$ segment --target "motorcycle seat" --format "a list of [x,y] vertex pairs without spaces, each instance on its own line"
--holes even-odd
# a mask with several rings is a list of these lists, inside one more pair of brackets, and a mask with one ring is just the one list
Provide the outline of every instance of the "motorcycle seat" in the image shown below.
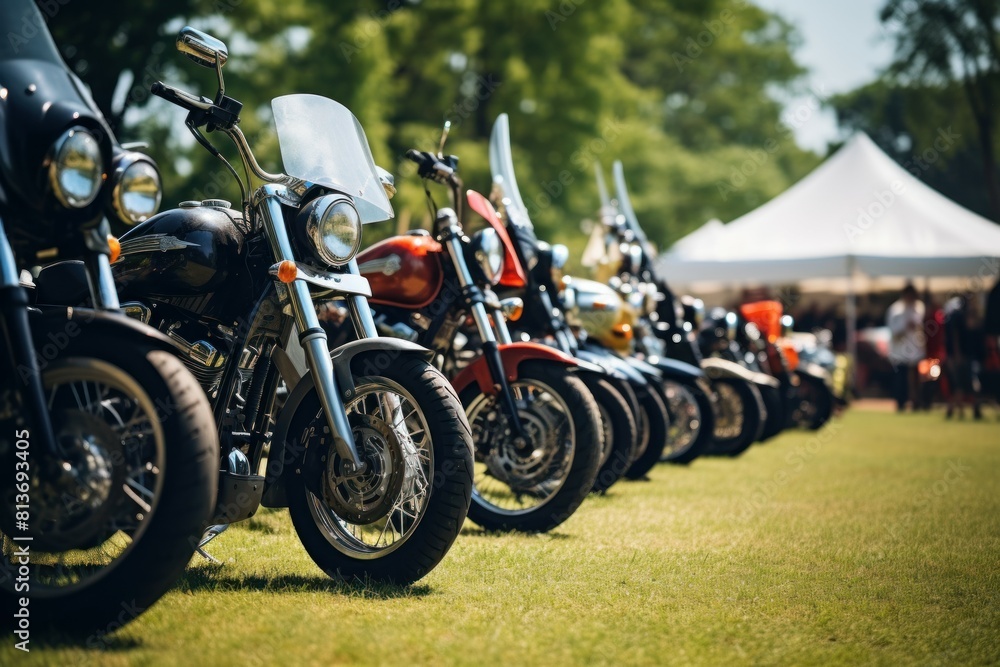
[[52,264],[43,268],[35,279],[35,303],[50,305],[83,306],[88,301],[90,293],[84,262],[76,260],[70,260]]

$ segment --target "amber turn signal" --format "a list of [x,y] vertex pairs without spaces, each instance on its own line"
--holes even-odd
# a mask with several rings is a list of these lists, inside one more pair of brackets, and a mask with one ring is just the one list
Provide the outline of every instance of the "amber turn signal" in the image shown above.
[[293,282],[297,276],[297,267],[294,261],[290,260],[284,260],[278,265],[277,276],[280,281],[287,284]]
[[107,239],[109,250],[109,259],[112,264],[119,260],[121,253],[121,248],[120,241],[115,236],[108,234]]

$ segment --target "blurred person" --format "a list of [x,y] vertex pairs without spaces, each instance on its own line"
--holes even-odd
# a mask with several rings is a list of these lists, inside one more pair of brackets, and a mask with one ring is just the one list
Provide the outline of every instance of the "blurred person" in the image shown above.
[[984,342],[985,346],[983,368],[984,391],[995,401],[1000,401],[1000,278],[987,296],[987,299],[983,324]]
[[918,294],[912,283],[906,283],[898,300],[889,306],[886,315],[886,325],[890,329],[889,358],[894,370],[894,395],[899,413],[905,410],[907,402],[912,400],[915,407],[918,403],[917,394],[917,366],[925,356],[925,338],[923,330],[924,312],[924,305],[918,298]]
[[972,402],[974,419],[981,419],[981,401],[979,375],[984,350],[982,328],[976,301],[972,294],[953,296],[945,305],[945,369],[951,391],[946,416],[949,420],[956,411],[960,419],[963,415],[963,407],[968,402]]

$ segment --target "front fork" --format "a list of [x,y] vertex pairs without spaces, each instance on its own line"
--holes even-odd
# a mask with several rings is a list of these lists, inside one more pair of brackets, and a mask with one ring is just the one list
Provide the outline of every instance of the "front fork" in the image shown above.
[[[299,342],[304,352],[307,366],[313,375],[315,389],[337,452],[345,462],[346,476],[358,476],[365,471],[366,465],[359,453],[353,437],[342,394],[335,375],[325,330],[321,327],[307,282],[301,277],[284,284],[287,289],[294,321],[298,330]],[[268,184],[264,186],[259,207],[275,261],[295,261],[281,208],[282,187]],[[360,331],[365,331],[365,337],[377,336],[367,301],[361,296],[348,296],[348,303]],[[357,265],[352,260],[349,271],[357,274]]]
[[0,219],[0,324],[7,339],[11,385],[17,393],[15,378],[21,378],[24,387],[19,393],[28,414],[27,420],[34,432],[33,439],[42,443],[42,448],[52,461],[60,460],[43,386],[41,372],[32,337],[28,316],[29,299],[27,290],[20,285],[19,273],[3,223]]
[[[456,220],[442,230],[442,240],[447,244],[463,293],[469,301],[468,306],[475,322],[482,341],[483,354],[497,390],[500,403],[515,437],[521,439],[525,438],[525,433],[517,407],[513,390],[508,381],[499,349],[499,344],[485,306],[482,293],[474,282],[465,261],[464,250],[461,239],[461,230]],[[504,339],[499,342],[506,343],[511,342],[504,318],[497,310],[494,314],[494,321]]]

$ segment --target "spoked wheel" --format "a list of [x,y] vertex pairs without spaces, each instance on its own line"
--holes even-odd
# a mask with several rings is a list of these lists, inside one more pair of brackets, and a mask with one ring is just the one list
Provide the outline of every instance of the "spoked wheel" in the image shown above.
[[345,580],[359,579],[408,585],[424,576],[441,560],[457,536],[468,512],[472,483],[472,459],[469,429],[459,402],[444,376],[423,360],[409,358],[385,370],[383,375],[356,377],[356,389],[346,406],[352,434],[366,467],[362,475],[350,477],[328,434],[326,419],[315,396],[301,407],[291,431],[297,442],[322,453],[324,464],[318,494],[310,490],[302,473],[292,475],[289,485],[289,509],[296,530],[310,556],[328,575]]
[[741,454],[756,441],[761,432],[766,412],[759,390],[748,382],[734,378],[722,378],[712,382],[717,394],[715,419],[714,442],[708,453],[713,455],[736,456]]
[[638,429],[629,401],[622,395],[622,391],[632,391],[625,385],[620,389],[608,380],[594,375],[588,375],[583,378],[598,405],[603,429],[603,443],[601,460],[593,491],[598,492],[605,492],[624,475],[636,453],[639,438]]
[[711,400],[699,387],[666,380],[664,387],[670,419],[667,442],[660,461],[683,464],[688,463],[707,451],[712,445],[714,438],[714,416]]
[[548,531],[569,518],[594,486],[602,450],[603,432],[596,402],[582,381],[569,373],[563,365],[532,363],[523,365],[518,379],[511,383],[525,437],[516,439],[495,396],[483,394],[475,383],[463,391],[462,398],[472,428],[476,462],[475,485],[469,517],[479,525],[490,530]]
[[[18,575],[0,578],[5,624],[11,624],[10,610],[21,597],[29,597],[31,619],[69,633],[111,632],[135,618],[166,592],[187,565],[215,502],[218,477],[218,445],[212,413],[202,389],[177,358],[166,352],[136,350],[135,341],[102,341],[101,350],[56,361],[45,370],[43,379],[61,461],[47,461],[38,446],[31,454],[30,437],[14,441],[8,439],[14,430],[4,430],[0,450],[18,472],[13,486],[4,489],[0,537],[3,571]],[[29,518],[23,524],[14,510],[19,506],[30,506]],[[22,547],[29,546],[30,557],[24,558]]]
[[646,391],[639,395],[640,417],[640,442],[639,453],[626,473],[626,477],[631,480],[640,480],[646,478],[647,474],[656,464],[660,460],[667,442],[670,423],[670,419],[659,382],[651,380]]

